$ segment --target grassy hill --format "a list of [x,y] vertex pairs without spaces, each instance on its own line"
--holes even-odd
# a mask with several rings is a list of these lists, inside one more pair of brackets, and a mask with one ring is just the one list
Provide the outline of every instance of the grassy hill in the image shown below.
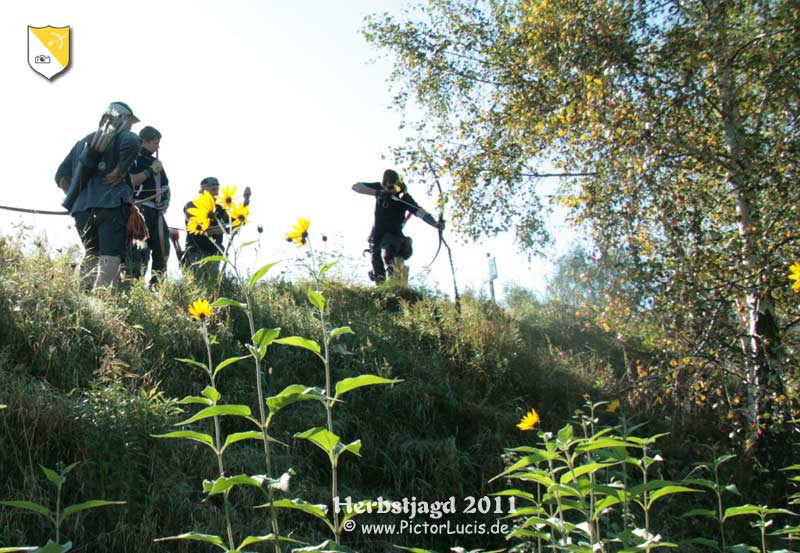
[[[200,323],[189,318],[186,307],[199,298],[237,297],[238,289],[228,280],[212,291],[189,278],[148,291],[140,282],[123,283],[115,293],[88,295],[80,290],[71,253],[53,257],[43,247],[23,255],[11,240],[0,241],[0,405],[0,500],[23,500],[54,506],[54,492],[39,466],[58,469],[80,461],[63,486],[62,506],[93,499],[118,500],[126,504],[81,511],[62,524],[62,542],[69,539],[80,552],[213,551],[212,544],[152,541],[190,531],[225,535],[221,496],[206,498],[201,481],[217,477],[217,460],[198,442],[155,439],[198,410],[176,399],[199,395],[209,382],[202,369],[178,359],[204,360],[207,354]],[[508,486],[491,478],[503,471],[510,459],[504,449],[534,442],[534,437],[515,428],[522,415],[533,406],[542,416],[541,429],[556,432],[590,396],[594,400],[613,397],[623,355],[606,336],[573,323],[563,312],[544,307],[520,315],[467,295],[459,314],[450,301],[425,291],[327,282],[319,289],[327,299],[329,327],[349,326],[354,333],[337,338],[330,355],[334,380],[370,374],[403,381],[390,386],[371,386],[352,391],[336,406],[333,427],[344,443],[361,439],[360,456],[342,457],[339,473],[339,496],[357,499],[408,498],[429,502],[455,498],[460,510],[452,520],[464,523],[495,522],[497,514],[463,513],[466,498],[483,498]],[[285,445],[273,445],[274,473],[292,472],[288,497],[330,505],[330,467],[322,450],[294,434],[325,423],[325,410],[310,400],[282,409],[271,428],[271,435]],[[307,300],[309,283],[262,279],[253,290],[255,328],[280,328],[280,335],[320,338],[321,326]],[[274,344],[269,347],[262,374],[270,397],[292,384],[324,388],[324,364],[306,349]],[[344,536],[343,542],[357,551],[389,551],[394,544],[444,550],[452,546],[489,549],[509,546],[502,536],[461,532],[456,535],[412,534],[370,537],[355,532]],[[209,321],[214,362],[246,354],[251,335],[244,311],[222,307]],[[22,510],[0,506],[0,547],[44,544],[54,533],[41,518]],[[232,529],[238,537],[271,532],[268,510],[253,508],[266,502],[259,489],[237,488],[230,495]],[[246,405],[257,412],[253,359],[228,366],[216,379],[222,403]],[[225,452],[226,475],[265,473],[261,444],[243,440]],[[280,512],[282,531],[311,544],[331,537],[321,521],[298,511]],[[249,430],[242,419],[221,416],[224,435]],[[649,420],[648,433],[666,428],[668,420]],[[252,550],[267,551],[272,547],[263,543]]]

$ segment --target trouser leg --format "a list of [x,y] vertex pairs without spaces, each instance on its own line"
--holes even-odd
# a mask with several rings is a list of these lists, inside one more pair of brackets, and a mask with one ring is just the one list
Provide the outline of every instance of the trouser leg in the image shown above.
[[97,237],[99,253],[99,268],[95,285],[95,289],[106,287],[118,279],[121,259],[126,249],[128,209],[127,205],[114,208],[98,208],[94,210],[94,224],[97,230]]
[[170,249],[169,240],[169,230],[164,219],[157,209],[146,206],[142,208],[149,234],[148,243],[151,253],[152,262],[151,273],[151,284],[157,283],[166,271]]
[[99,245],[96,225],[94,223],[94,213],[90,210],[74,214],[73,217],[75,224],[76,230],[84,247],[85,253],[79,269],[80,281],[81,288],[85,290],[90,290],[96,279],[96,272],[98,267],[99,249]]
[[371,277],[377,284],[385,280],[386,272],[382,257],[381,245],[378,243],[372,243],[371,260],[372,266]]

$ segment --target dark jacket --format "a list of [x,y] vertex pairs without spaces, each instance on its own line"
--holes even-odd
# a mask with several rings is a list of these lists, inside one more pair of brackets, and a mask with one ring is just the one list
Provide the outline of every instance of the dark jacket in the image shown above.
[[[133,198],[138,201],[150,198],[157,193],[157,178],[160,178],[160,183],[161,195],[142,204],[149,207],[158,207],[159,205],[168,204],[170,199],[169,179],[163,168],[159,175],[152,176],[135,187]],[[152,152],[142,147],[138,156],[128,173],[135,174],[140,173],[151,166],[156,159]]]
[[[141,141],[137,135],[130,131],[123,130],[116,135],[102,157],[99,168],[94,170],[83,187],[71,210],[72,214],[95,208],[113,208],[132,201],[132,188],[127,171],[123,181],[113,185],[104,184],[103,178],[117,167],[121,161],[123,166],[131,164],[138,154],[141,147]],[[93,137],[95,133],[91,133],[76,143],[69,153],[58,167],[54,180],[59,184],[62,177],[73,177],[74,171],[84,147]]]

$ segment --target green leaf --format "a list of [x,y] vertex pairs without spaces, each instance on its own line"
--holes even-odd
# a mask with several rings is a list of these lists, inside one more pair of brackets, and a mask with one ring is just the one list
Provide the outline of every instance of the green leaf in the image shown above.
[[353,330],[348,326],[344,326],[342,327],[338,327],[331,330],[329,334],[329,338],[332,339],[340,335],[345,334],[354,334]]
[[226,359],[218,364],[214,371],[215,376],[223,369],[228,366],[239,361],[251,358],[250,354],[245,356],[233,357]]
[[748,515],[760,515],[760,507],[753,505],[748,504],[740,506],[732,507],[725,510],[723,517],[723,522],[729,518],[737,516]]
[[279,336],[281,328],[274,328],[270,329],[264,328],[260,328],[253,337],[253,343],[260,348],[266,348]]
[[243,550],[243,548],[256,543],[261,543],[267,541],[277,541],[301,544],[305,542],[283,536],[276,536],[273,534],[269,534],[264,536],[248,536],[242,541],[235,551],[239,552]]
[[196,404],[209,405],[213,405],[213,402],[207,398],[203,397],[195,396],[187,396],[177,402],[179,404]]
[[668,495],[672,495],[678,493],[699,493],[699,490],[682,486],[667,486],[654,491],[650,494],[648,502],[648,508],[650,508],[654,503],[657,500]]
[[221,397],[221,395],[217,389],[211,386],[206,386],[200,394],[210,400],[212,405],[216,405]]
[[590,474],[617,464],[618,463],[598,463],[594,462],[578,466],[572,471],[568,471],[563,474],[560,479],[560,484],[568,484],[586,474]]
[[324,311],[326,305],[326,301],[324,297],[320,292],[312,290],[308,290],[308,295],[310,302],[321,311]]
[[361,440],[355,440],[355,441],[345,445],[341,445],[336,448],[335,458],[338,458],[341,454],[345,452],[349,452],[354,454],[360,457],[360,450],[362,446]]
[[346,378],[336,383],[335,388],[335,394],[334,398],[337,399],[341,396],[350,391],[357,388],[366,386],[384,384],[393,384],[401,382],[403,380],[393,379],[389,379],[369,374],[364,374],[359,376],[350,378]]
[[194,532],[188,532],[179,535],[155,539],[154,542],[168,541],[173,540],[187,540],[204,542],[216,545],[226,551],[228,550],[224,545],[222,538],[218,536],[205,534]]
[[313,352],[319,356],[321,350],[319,344],[314,341],[298,336],[292,336],[284,338],[276,339],[273,342],[303,348]]
[[177,361],[195,366],[201,368],[205,371],[210,373],[208,366],[204,363],[199,362],[193,359],[183,358],[176,358]]
[[319,447],[328,454],[331,460],[333,461],[337,445],[340,444],[340,438],[335,434],[322,427],[315,427],[303,432],[294,434],[295,438],[305,439],[310,441]]
[[233,433],[227,436],[224,444],[220,451],[223,452],[225,451],[227,447],[235,443],[245,440],[263,440],[265,435],[261,432],[253,431],[245,431],[243,432]]
[[323,505],[312,504],[298,498],[293,499],[283,499],[259,506],[256,508],[286,508],[301,511],[312,515],[325,522],[328,527],[335,533],[335,529],[327,517],[327,507]]
[[419,548],[399,546],[395,545],[396,548],[411,552],[412,553],[437,553],[436,551]]
[[558,441],[564,444],[568,443],[572,438],[574,434],[574,430],[571,424],[568,424],[558,431],[557,437]]
[[186,439],[199,442],[209,446],[212,450],[216,452],[216,448],[213,439],[210,435],[193,431],[176,431],[165,434],[157,435],[152,435],[152,437],[157,438],[182,439]]
[[592,451],[598,449],[610,449],[619,447],[624,448],[634,446],[631,443],[623,440],[612,438],[599,438],[601,439],[591,440],[576,447],[576,451],[585,452]]
[[73,514],[84,510],[101,507],[115,505],[122,505],[126,503],[125,501],[88,500],[84,502],[66,507],[63,511],[61,517],[62,521]]
[[237,307],[243,309],[247,309],[247,304],[231,299],[222,297],[211,304],[211,308],[216,308],[228,306]]
[[317,400],[324,401],[326,398],[324,391],[316,387],[308,387],[298,384],[288,386],[278,394],[267,398],[266,403],[269,410],[272,414],[287,406],[300,401],[309,400]]
[[16,508],[32,511],[37,513],[48,517],[52,514],[49,508],[39,504],[27,501],[13,501],[0,501],[0,505],[4,505]]
[[223,416],[227,415],[242,416],[246,417],[252,415],[249,407],[242,405],[216,405],[202,410],[189,419],[178,423],[174,426],[181,426],[186,425],[214,416]]
[[248,286],[252,288],[268,271],[278,263],[281,261],[275,261],[267,264],[258,269],[251,277],[248,282]]
[[46,467],[40,465],[40,467],[46,476],[48,480],[56,486],[56,488],[61,489],[62,486],[66,479],[64,476],[53,470]]
[[252,486],[260,489],[265,481],[269,479],[264,475],[251,475],[243,474],[231,477],[221,477],[213,481],[203,480],[203,491],[209,496],[217,495],[223,493],[236,486]]
[[213,256],[208,256],[196,262],[199,265],[203,265],[208,263],[217,262],[222,262],[227,264],[231,264],[227,257],[220,255],[211,255]]
[[[21,547],[16,547],[0,548],[0,553],[13,553],[23,551],[34,551],[38,549],[36,546],[23,546]],[[1,409],[5,406],[0,406]]]
[[339,260],[335,260],[325,265],[320,269],[319,274],[321,276],[322,276],[326,273],[334,266],[338,264]]

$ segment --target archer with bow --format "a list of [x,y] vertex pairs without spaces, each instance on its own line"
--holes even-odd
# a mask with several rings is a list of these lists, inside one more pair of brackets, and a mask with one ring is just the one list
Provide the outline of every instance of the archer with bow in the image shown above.
[[412,252],[412,240],[402,233],[407,213],[413,214],[441,232],[444,228],[444,221],[436,219],[419,205],[407,191],[404,183],[396,171],[389,169],[384,172],[382,182],[358,182],[352,186],[352,190],[358,193],[376,197],[373,228],[369,238],[372,267],[368,277],[377,284],[383,283],[387,276],[393,277],[396,269],[396,259],[410,259]]

